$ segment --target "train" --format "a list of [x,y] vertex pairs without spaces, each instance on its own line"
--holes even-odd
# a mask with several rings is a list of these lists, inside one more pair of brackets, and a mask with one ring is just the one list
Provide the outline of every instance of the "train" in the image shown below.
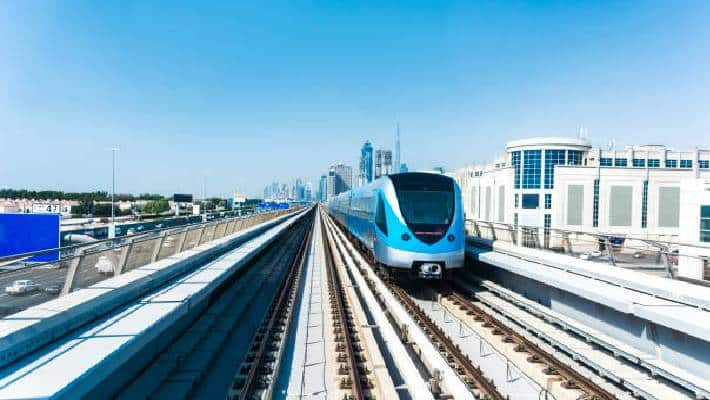
[[465,251],[464,218],[460,188],[453,178],[439,173],[417,172],[408,172],[383,176],[364,186],[337,195],[328,200],[327,211],[349,234],[376,264],[391,273],[405,273],[411,277],[427,279],[449,279],[456,270],[464,267]]

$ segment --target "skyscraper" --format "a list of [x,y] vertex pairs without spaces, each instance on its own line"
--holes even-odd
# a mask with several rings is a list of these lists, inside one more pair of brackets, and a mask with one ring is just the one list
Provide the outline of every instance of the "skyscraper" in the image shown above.
[[400,150],[401,152],[400,145],[400,132],[399,123],[397,123],[396,133],[395,150],[394,170],[392,170],[396,173],[400,173]]
[[373,181],[373,149],[372,145],[370,141],[366,141],[361,149],[361,154],[359,167],[358,184],[360,186],[364,185]]
[[392,164],[392,151],[384,149],[379,149],[375,151],[374,170],[374,177],[375,179],[380,177],[386,175],[393,173]]
[[352,167],[342,164],[337,164],[330,168],[334,169],[336,177],[335,184],[335,195],[352,189]]
[[327,184],[328,178],[326,174],[325,174],[320,177],[319,181],[318,194],[318,200],[323,202],[327,200]]
[[334,167],[330,167],[327,177],[326,193],[326,197],[325,200],[327,201],[328,200],[337,194],[336,189],[336,176],[335,169]]

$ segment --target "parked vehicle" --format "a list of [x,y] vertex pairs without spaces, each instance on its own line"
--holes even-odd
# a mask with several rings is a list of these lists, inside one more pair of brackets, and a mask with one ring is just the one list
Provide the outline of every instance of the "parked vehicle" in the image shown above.
[[24,294],[33,292],[39,290],[39,285],[35,284],[32,280],[15,280],[12,285],[5,288],[5,292],[12,295]]

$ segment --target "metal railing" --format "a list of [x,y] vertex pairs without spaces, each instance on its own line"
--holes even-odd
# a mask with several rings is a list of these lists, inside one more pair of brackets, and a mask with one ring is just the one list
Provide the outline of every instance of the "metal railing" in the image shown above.
[[[80,289],[90,286],[107,279],[196,247],[200,245],[229,235],[299,209],[290,209],[185,225],[178,227],[156,229],[131,236],[126,236],[11,256],[0,257],[0,263],[3,267],[0,277],[0,316],[11,314]],[[28,291],[12,295],[5,292],[5,288],[18,280],[31,280],[32,285]],[[57,261],[24,265],[24,261],[40,255],[45,255],[50,253],[59,253],[61,258]]]
[[675,277],[680,257],[688,257],[704,263],[707,277],[710,267],[710,246],[704,246],[692,243],[685,243],[675,240],[673,236],[648,238],[614,233],[597,233],[532,226],[527,226],[479,220],[465,220],[467,236],[495,241],[507,242],[522,247],[539,249],[573,256],[578,258],[665,276],[671,279]]

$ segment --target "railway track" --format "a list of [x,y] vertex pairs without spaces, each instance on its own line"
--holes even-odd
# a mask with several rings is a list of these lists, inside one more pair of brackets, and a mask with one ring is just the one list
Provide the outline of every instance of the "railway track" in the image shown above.
[[407,310],[414,318],[443,356],[477,398],[495,400],[509,399],[499,391],[492,380],[487,378],[479,366],[474,365],[470,358],[462,352],[434,321],[413,301],[407,292],[392,281],[389,276],[385,276],[385,281],[390,289],[397,297]]
[[308,245],[313,231],[312,222],[309,222],[310,226],[300,245],[295,258],[289,267],[287,275],[282,281],[269,307],[265,318],[253,337],[246,358],[235,376],[226,398],[237,400],[264,398],[271,398],[274,385],[275,377],[278,371],[287,331],[293,316],[294,305],[301,280],[302,272]]
[[545,374],[559,376],[562,381],[562,387],[569,389],[577,389],[582,391],[586,394],[582,399],[589,400],[612,400],[617,398],[599,386],[551,354],[543,350],[537,345],[516,332],[477,306],[459,291],[447,285],[442,285],[442,295],[446,296],[463,311],[491,330],[494,335],[501,336],[504,342],[516,344],[515,351],[528,353],[527,362],[545,364]]
[[[326,270],[328,281],[329,300],[333,314],[333,329],[337,355],[336,360],[341,363],[338,369],[338,373],[346,376],[341,379],[340,389],[351,391],[349,399],[362,400],[375,398],[368,393],[372,387],[371,380],[366,376],[370,373],[365,364],[366,360],[362,348],[359,343],[360,339],[354,325],[353,317],[347,297],[344,292],[342,283],[336,268],[333,252],[329,244],[325,243]],[[325,223],[321,220],[322,229],[325,233]]]
[[[504,400],[509,398],[499,391],[492,380],[486,377],[480,367],[475,365],[470,358],[463,353],[443,331],[426,314],[411,298],[407,292],[396,284],[391,277],[380,269],[373,268],[369,263],[357,263],[359,268],[372,268],[378,275],[386,286],[394,295],[428,337],[431,342],[469,390],[477,399]],[[431,387],[432,392],[438,395],[442,395],[438,380],[434,371]],[[371,290],[377,291],[372,282],[368,281]],[[368,260],[367,255],[360,252],[361,259]],[[407,333],[403,332],[403,339],[405,342]],[[354,246],[350,251],[357,251]]]

